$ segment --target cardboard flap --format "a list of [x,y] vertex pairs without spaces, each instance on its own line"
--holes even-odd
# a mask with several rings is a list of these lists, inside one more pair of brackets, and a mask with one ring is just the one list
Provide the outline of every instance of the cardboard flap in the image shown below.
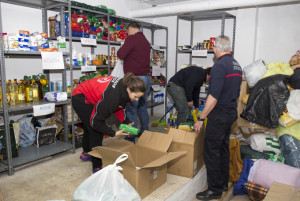
[[153,150],[153,149],[156,150],[164,152],[167,152],[168,149],[171,144],[172,140],[172,136],[171,135],[163,134],[156,132],[144,131],[144,132],[141,136],[136,144],[141,146],[146,147]]
[[111,149],[106,147],[96,147],[95,149],[94,147],[92,151],[87,154],[91,154],[89,155],[99,158],[104,158],[109,161],[114,162],[115,162],[118,157],[124,153],[128,154],[128,159],[121,164],[121,165],[125,165],[127,166],[135,169],[136,167],[134,161],[129,152],[125,152]]
[[173,142],[178,142],[182,143],[189,144],[193,145],[195,143],[196,139],[196,138],[200,135],[195,132],[190,132],[182,130],[171,128],[169,132],[169,136],[170,134],[173,138]]
[[186,151],[182,151],[180,152],[169,152],[161,157],[160,157],[157,159],[153,161],[142,167],[142,168],[146,168],[159,167],[173,160],[182,156],[186,155],[187,152]]
[[102,146],[104,147],[115,150],[120,151],[124,151],[129,149],[129,148],[134,146],[135,145],[131,142],[127,140],[121,139],[118,140]]

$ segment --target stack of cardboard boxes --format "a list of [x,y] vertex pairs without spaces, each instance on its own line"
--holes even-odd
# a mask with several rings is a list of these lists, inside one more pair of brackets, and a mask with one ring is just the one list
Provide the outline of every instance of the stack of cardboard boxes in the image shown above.
[[123,139],[116,141],[102,147],[96,147],[90,153],[92,156],[102,158],[104,167],[114,163],[119,156],[124,153],[128,154],[128,159],[121,164],[120,164],[123,169],[121,172],[128,181],[138,192],[141,198],[145,197],[165,183],[167,178],[167,173],[192,178],[203,167],[203,152],[204,130],[203,128],[200,134],[193,132],[182,131],[175,129],[171,129],[169,134],[164,134],[155,132],[145,131],[135,145]]

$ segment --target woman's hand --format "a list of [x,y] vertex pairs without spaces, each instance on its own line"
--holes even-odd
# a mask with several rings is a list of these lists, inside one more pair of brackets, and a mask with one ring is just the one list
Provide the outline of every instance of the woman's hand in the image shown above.
[[126,136],[131,134],[123,133],[125,129],[124,127],[122,130],[116,131],[115,136]]

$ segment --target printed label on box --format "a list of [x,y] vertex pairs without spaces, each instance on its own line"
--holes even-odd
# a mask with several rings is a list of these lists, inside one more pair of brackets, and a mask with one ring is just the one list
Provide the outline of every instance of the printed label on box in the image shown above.
[[92,71],[96,71],[96,66],[81,66],[81,71],[84,72]]
[[207,57],[207,50],[192,50],[192,56]]
[[46,104],[33,106],[33,112],[34,116],[39,116],[51,114],[55,112],[55,103],[48,103],[50,104]]
[[42,60],[42,65],[43,69],[51,70],[58,69],[64,69],[64,64],[62,52],[41,52]]
[[97,46],[96,39],[85,38],[81,38],[81,43],[82,45],[86,45]]
[[153,179],[157,179],[157,174],[158,176],[159,169],[157,169],[153,171]]

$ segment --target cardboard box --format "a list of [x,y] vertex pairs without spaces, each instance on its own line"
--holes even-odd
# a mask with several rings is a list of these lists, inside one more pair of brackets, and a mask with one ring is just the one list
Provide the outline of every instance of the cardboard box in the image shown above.
[[124,153],[128,154],[128,159],[119,165],[121,165],[123,169],[121,172],[131,185],[136,189],[139,194],[141,198],[144,198],[166,182],[167,172],[167,163],[187,153],[185,152],[167,152],[172,141],[172,136],[164,134],[147,131],[146,130],[135,145],[132,143],[123,139],[113,142],[105,146],[101,147],[97,147],[92,150],[89,154],[95,157],[102,158],[103,164],[105,166],[109,165],[114,163],[119,156]]
[[203,145],[204,141],[205,129],[201,129],[200,135],[196,132],[192,132],[170,128],[169,134],[174,138],[168,151],[171,152],[183,151],[187,151],[187,154],[183,156],[168,163],[168,173],[189,178],[193,178],[197,173],[204,165],[203,152]]
[[51,16],[53,17],[49,17],[48,21],[49,19],[49,37],[55,37],[55,24],[54,26],[55,22],[55,16]]
[[240,117],[241,112],[242,113],[245,106],[241,101],[242,98],[245,94],[250,93],[250,89],[248,86],[247,81],[243,79],[241,84],[240,91],[240,95],[237,101],[238,101],[237,109],[238,113],[238,117],[237,121],[233,124],[231,128],[232,132],[232,133],[236,133],[236,132],[239,128],[240,127],[250,127],[256,129],[261,129],[268,130],[269,128],[262,126],[258,124],[252,123]]
[[265,201],[300,201],[300,188],[296,188],[292,186],[280,183],[274,182],[273,182],[264,200]]

